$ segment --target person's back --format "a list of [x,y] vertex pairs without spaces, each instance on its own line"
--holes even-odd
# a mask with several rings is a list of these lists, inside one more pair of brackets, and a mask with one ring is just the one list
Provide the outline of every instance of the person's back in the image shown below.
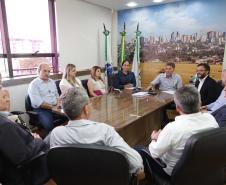
[[153,158],[159,158],[168,166],[162,170],[168,175],[171,175],[173,169],[177,162],[180,158],[183,152],[187,139],[192,135],[199,132],[209,129],[217,128],[219,126],[213,116],[208,113],[201,113],[200,108],[201,102],[199,93],[195,87],[186,86],[177,90],[174,95],[174,101],[176,105],[176,110],[181,114],[175,118],[175,121],[170,123],[164,127],[162,131],[161,130],[157,131],[153,131],[151,137],[152,141],[149,146],[149,150]]
[[[4,171],[2,179],[1,179],[3,184],[24,184],[24,178],[28,178],[30,177],[25,177],[23,169],[19,170],[17,167],[24,164],[43,151],[44,152],[48,150],[49,146],[40,138],[36,138],[27,130],[22,128],[22,125],[15,123],[4,117],[0,115],[0,151],[1,155],[4,159],[3,170]],[[48,176],[48,171],[41,171],[40,174],[34,174],[34,176],[44,174]],[[40,165],[40,169],[45,169],[45,167],[41,166]],[[38,178],[42,178],[40,175]]]
[[[181,115],[176,117],[174,122],[172,122],[166,125],[162,131],[160,136],[159,137],[159,141],[155,144],[160,147],[164,147],[166,145],[173,147],[170,149],[160,157],[163,162],[167,164],[167,166],[164,170],[170,175],[173,169],[183,152],[187,139],[194,134],[209,129],[218,127],[218,125],[216,121],[213,116],[208,113],[202,113],[200,112],[198,113],[186,115]],[[152,152],[152,156],[154,153],[155,146],[151,144],[150,148]],[[164,140],[162,144],[162,142],[161,137],[166,137],[168,141]],[[170,132],[170,136],[168,135]]]
[[142,159],[140,155],[133,149],[128,146],[128,145],[115,130],[114,128],[110,126],[103,123],[99,123],[92,121],[88,120],[90,113],[91,109],[89,103],[89,98],[87,94],[83,89],[77,88],[75,89],[70,89],[67,93],[63,99],[63,110],[70,120],[68,123],[68,125],[55,128],[52,132],[50,138],[50,146],[53,147],[63,144],[94,144],[108,146],[116,148],[122,151],[127,159],[129,163],[131,173],[137,173],[143,169]]

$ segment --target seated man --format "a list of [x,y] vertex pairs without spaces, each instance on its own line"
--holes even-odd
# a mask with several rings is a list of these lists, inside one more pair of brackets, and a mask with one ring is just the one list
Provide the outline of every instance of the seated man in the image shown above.
[[166,168],[161,168],[150,156],[149,164],[152,169],[154,173],[157,173],[166,177],[170,177],[171,174],[174,167],[181,156],[187,140],[190,136],[194,134],[202,131],[206,129],[217,128],[218,124],[212,115],[208,113],[202,113],[199,111],[201,102],[200,100],[200,96],[196,88],[191,86],[186,86],[177,90],[174,95],[174,101],[176,105],[176,109],[180,115],[175,118],[175,121],[170,123],[165,126],[163,130],[158,131],[154,130],[151,135],[152,140],[149,146],[150,155],[154,158],[159,158],[166,164]]
[[65,113],[69,119],[69,123],[65,126],[61,126],[54,128],[51,133],[50,140],[50,147],[53,147],[64,144],[94,144],[108,146],[116,148],[122,151],[125,155],[128,160],[129,165],[131,173],[141,173],[143,170],[143,165],[141,156],[133,149],[128,146],[128,145],[112,127],[106,124],[96,122],[89,120],[90,112],[91,111],[89,102],[89,98],[87,94],[84,90],[85,89],[78,88],[74,89],[70,89],[67,93],[63,99],[63,109]]
[[225,105],[226,105],[226,69],[224,69],[222,73],[222,82],[224,85],[225,86],[223,90],[222,90],[220,95],[216,101],[212,103],[205,106],[202,106],[201,109],[204,110],[208,110],[210,113],[215,111],[221,107]]
[[218,98],[220,94],[222,89],[220,85],[218,85],[216,81],[209,76],[210,71],[210,67],[208,64],[202,63],[197,65],[197,75],[198,79],[195,83],[195,86],[198,90],[201,96],[201,99],[202,105],[207,105],[213,102]]
[[225,127],[226,125],[226,105],[225,105],[221,107],[215,111],[211,113],[215,118],[217,122],[219,125],[219,127]]
[[155,89],[155,86],[158,85],[159,85],[159,90],[164,91],[174,91],[183,86],[182,81],[180,75],[174,73],[175,68],[175,64],[171,62],[167,62],[165,68],[165,73],[162,73],[157,76],[150,84],[150,86],[148,86],[147,90],[151,89],[149,88]]
[[34,109],[34,111],[39,113],[38,116],[39,121],[42,125],[44,129],[48,131],[52,130],[54,126],[53,123],[54,119],[59,119],[55,117],[60,117],[61,120],[62,118],[62,124],[66,121],[66,117],[55,114],[52,111],[53,106],[58,106],[60,105],[59,101],[59,97],[58,93],[57,88],[54,81],[49,78],[50,68],[48,64],[40,64],[38,67],[38,74],[39,76],[32,81],[29,86],[28,91],[32,106]]
[[[9,103],[10,105],[9,96],[4,95],[6,94],[6,90],[0,90],[0,148],[0,152],[3,164],[3,175],[0,181],[4,184],[15,184],[22,185],[25,183],[23,177],[24,177],[24,173],[18,170],[17,167],[28,161],[38,154],[42,151],[46,151],[49,147],[37,134],[30,133],[28,129],[23,125],[12,121],[7,117],[10,115],[9,110]],[[49,173],[46,171],[47,175]]]
[[114,78],[113,87],[117,89],[124,89],[134,87],[136,87],[136,81],[134,73],[129,71],[129,63],[128,61],[124,61],[123,63],[122,61],[122,70],[117,73],[119,74],[116,74]]

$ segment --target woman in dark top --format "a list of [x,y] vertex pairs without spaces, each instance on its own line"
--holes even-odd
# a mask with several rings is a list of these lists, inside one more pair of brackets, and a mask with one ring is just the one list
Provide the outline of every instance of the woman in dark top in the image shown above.
[[135,76],[133,72],[129,71],[129,63],[128,61],[124,61],[122,64],[122,70],[117,73],[119,74],[116,74],[114,80],[114,85],[113,83],[114,88],[119,89],[124,89],[134,87],[136,87],[136,81]]

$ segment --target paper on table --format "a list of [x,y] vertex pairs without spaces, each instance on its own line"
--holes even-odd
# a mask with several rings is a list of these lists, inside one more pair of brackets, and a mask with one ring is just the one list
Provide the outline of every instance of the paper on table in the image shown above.
[[138,92],[131,95],[133,96],[140,97],[147,96],[148,94],[148,92]]
[[171,95],[175,94],[175,91],[171,91],[173,90],[169,91],[171,90],[167,91],[162,91],[169,94],[173,94]]

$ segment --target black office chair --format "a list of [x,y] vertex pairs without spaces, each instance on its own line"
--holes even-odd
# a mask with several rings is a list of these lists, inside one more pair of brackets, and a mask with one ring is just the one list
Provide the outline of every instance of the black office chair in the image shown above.
[[56,80],[55,82],[57,89],[59,95],[61,95],[61,90],[59,85],[61,80]]
[[5,157],[1,155],[0,156],[0,162],[1,160],[0,167],[0,183],[2,183],[8,185],[14,184],[21,185],[42,185],[46,183],[50,178],[50,177],[47,166],[46,159],[46,154],[42,152],[31,159],[17,166],[13,165],[7,158],[7,156]]
[[51,177],[58,185],[76,185],[74,184],[83,185],[129,185],[131,178],[130,177],[128,162],[124,156],[119,150],[112,148],[104,146],[74,144],[76,145],[65,145],[50,149],[47,155],[47,162],[49,169]]
[[28,93],[25,97],[25,108],[26,112],[29,116],[30,117],[29,122],[32,126],[36,126],[40,128],[42,128],[41,124],[38,122],[38,113],[33,111],[33,107],[31,105],[31,101],[29,96]]
[[88,85],[88,79],[83,79],[85,80],[81,80],[82,84],[82,85],[84,88],[85,89],[86,89],[88,96],[91,97],[89,92]]
[[[226,128],[218,128],[211,130],[205,131],[194,135],[189,138],[186,143],[185,148],[181,157],[174,168],[172,172],[171,179],[164,178],[153,172],[152,177],[154,181],[155,185],[224,185],[225,176],[224,171],[224,167],[226,164]],[[147,156],[147,153],[143,154]]]
[[[30,98],[28,94],[25,97],[25,108],[27,113],[29,114],[30,118],[29,123],[34,126],[37,126],[38,128],[42,128],[42,124],[40,122],[39,124],[38,117],[38,113],[34,111],[33,112],[33,107],[32,107]],[[69,120],[68,119],[66,116],[62,115],[60,115],[54,114],[54,119],[53,124],[54,126],[58,126],[65,123],[65,122]]]

